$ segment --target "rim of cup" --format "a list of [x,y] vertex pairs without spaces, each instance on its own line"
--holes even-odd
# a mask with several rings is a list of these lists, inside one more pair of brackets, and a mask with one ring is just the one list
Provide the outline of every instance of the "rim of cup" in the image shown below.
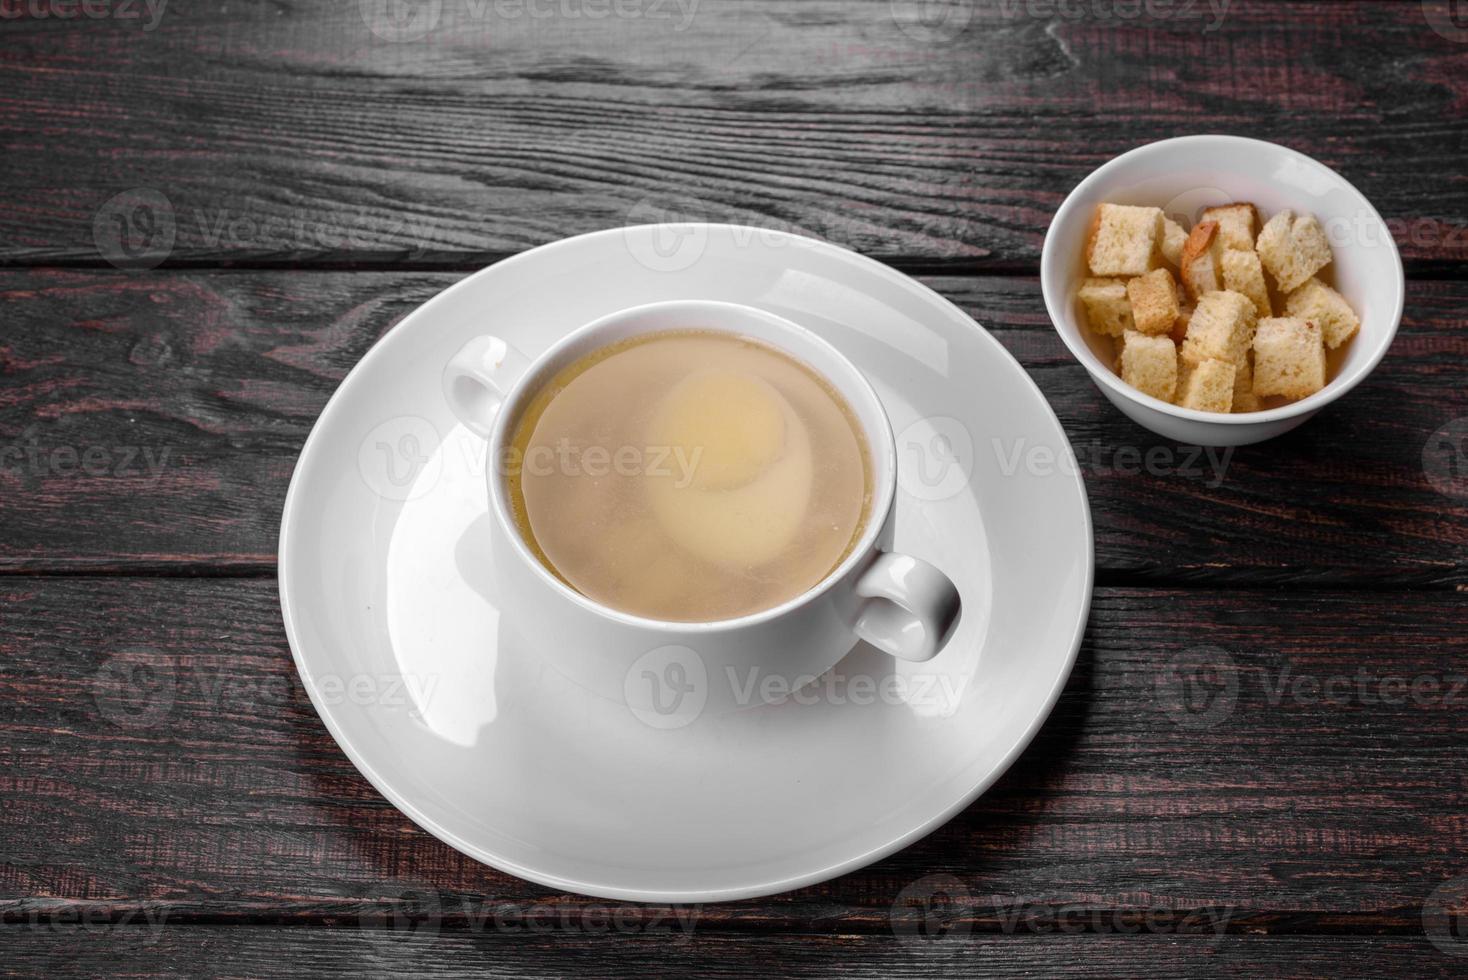
[[[1395,240],[1384,220],[1363,193],[1332,168],[1290,147],[1254,138],[1220,134],[1202,134],[1160,140],[1130,150],[1097,167],[1071,191],[1052,218],[1041,251],[1041,287],[1051,322],[1072,355],[1083,365],[1094,380],[1129,399],[1153,410],[1182,419],[1230,426],[1279,421],[1318,411],[1353,389],[1378,366],[1395,337],[1405,308],[1405,274]],[[1267,152],[1287,155],[1299,164],[1322,175],[1353,198],[1359,213],[1368,216],[1390,262],[1392,285],[1395,291],[1385,322],[1373,322],[1366,356],[1331,378],[1321,390],[1298,401],[1263,411],[1229,414],[1188,409],[1147,395],[1123,381],[1119,374],[1101,360],[1084,340],[1085,325],[1078,323],[1074,311],[1074,293],[1079,284],[1074,262],[1084,244],[1082,237],[1066,235],[1063,229],[1076,209],[1094,206],[1093,190],[1143,162],[1204,145],[1221,151],[1213,174],[1229,170],[1223,152]],[[1364,322],[1352,343],[1359,344],[1369,336]],[[1315,213],[1323,223],[1330,220],[1331,214]],[[1075,326],[1071,332],[1063,324]]]

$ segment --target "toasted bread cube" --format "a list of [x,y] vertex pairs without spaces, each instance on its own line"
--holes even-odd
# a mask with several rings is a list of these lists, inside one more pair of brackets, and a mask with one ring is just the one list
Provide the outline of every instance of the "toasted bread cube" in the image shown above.
[[1152,268],[1154,254],[1158,252],[1163,223],[1163,213],[1160,208],[1127,206],[1104,203],[1097,207],[1087,247],[1087,261],[1093,276],[1141,276]]
[[1188,237],[1188,232],[1179,224],[1168,218],[1164,217],[1163,224],[1163,232],[1160,247],[1165,260],[1175,267],[1180,266],[1182,249]]
[[1185,339],[1188,326],[1194,311],[1192,305],[1183,305],[1170,332],[1170,336],[1176,344],[1181,345]]
[[1293,292],[1332,261],[1331,247],[1323,228],[1313,215],[1297,215],[1288,209],[1274,216],[1264,227],[1257,240],[1257,250],[1265,267],[1274,278],[1279,290],[1284,293]]
[[1179,312],[1177,288],[1171,274],[1164,268],[1159,268],[1145,275],[1131,279],[1127,284],[1126,288],[1135,330],[1152,335],[1167,333],[1172,329]]
[[1194,364],[1209,359],[1216,359],[1236,363],[1244,359],[1253,340],[1257,318],[1253,303],[1243,294],[1227,290],[1205,293],[1199,301],[1189,323],[1186,336],[1181,349],[1181,356]]
[[1272,308],[1260,258],[1253,250],[1228,249],[1223,252],[1221,263],[1224,287],[1247,296],[1253,302],[1258,317],[1268,317],[1272,315]]
[[1180,259],[1180,275],[1189,295],[1195,299],[1206,293],[1224,288],[1219,265],[1219,254],[1221,250],[1218,239],[1218,226],[1216,222],[1202,222],[1195,227],[1184,244]]
[[1303,398],[1323,388],[1326,382],[1326,357],[1321,329],[1315,323],[1296,317],[1267,318],[1259,323],[1254,341],[1254,393],[1259,396],[1278,395],[1293,399]]
[[1106,336],[1121,337],[1126,330],[1134,329],[1133,315],[1128,296],[1127,286],[1122,280],[1092,278],[1084,281],[1077,294],[1085,309],[1090,327],[1095,332]]
[[1285,306],[1288,313],[1292,316],[1309,320],[1321,327],[1325,344],[1332,349],[1337,348],[1354,336],[1360,326],[1360,319],[1342,295],[1316,278],[1312,278],[1286,297]]
[[1216,222],[1219,226],[1219,238],[1225,250],[1254,251],[1258,227],[1258,210],[1252,203],[1236,203],[1222,207],[1212,207],[1204,211],[1200,217],[1200,222]]
[[1175,392],[1178,371],[1177,350],[1170,337],[1165,335],[1155,336],[1128,330],[1124,335],[1120,360],[1122,378],[1128,384],[1148,395],[1170,402]]
[[1235,413],[1257,411],[1261,409],[1261,403],[1253,388],[1252,353],[1237,364],[1235,376],[1231,411]]
[[1231,362],[1210,358],[1197,363],[1183,362],[1177,384],[1177,404],[1182,407],[1202,411],[1227,413],[1231,410],[1237,366]]

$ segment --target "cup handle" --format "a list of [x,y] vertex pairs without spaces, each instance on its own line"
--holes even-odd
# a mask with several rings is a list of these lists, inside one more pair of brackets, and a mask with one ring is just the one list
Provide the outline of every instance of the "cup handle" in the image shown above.
[[471,340],[449,361],[444,371],[442,381],[444,396],[460,422],[481,438],[489,439],[497,412],[511,388],[529,367],[529,360],[500,338],[487,335]]
[[866,599],[854,627],[857,636],[883,652],[902,660],[922,662],[932,659],[942,648],[951,634],[961,612],[961,598],[954,584],[945,574],[929,563],[904,554],[883,552],[857,580],[854,593]]

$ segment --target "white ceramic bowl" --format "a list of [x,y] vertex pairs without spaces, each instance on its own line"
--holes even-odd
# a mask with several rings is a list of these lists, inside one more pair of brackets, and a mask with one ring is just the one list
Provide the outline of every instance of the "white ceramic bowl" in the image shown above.
[[[1336,172],[1305,155],[1276,144],[1234,136],[1202,135],[1171,139],[1143,146],[1113,159],[1083,180],[1061,205],[1046,234],[1041,261],[1042,288],[1048,312],[1065,344],[1090,374],[1100,391],[1127,416],[1156,434],[1181,442],[1212,446],[1234,446],[1254,443],[1288,432],[1360,383],[1382,359],[1397,330],[1404,307],[1405,279],[1398,250],[1385,222],[1361,193]],[[1322,391],[1288,405],[1256,413],[1220,414],[1184,409],[1144,394],[1123,382],[1111,365],[1110,339],[1093,334],[1085,325],[1076,292],[1086,275],[1084,247],[1095,207],[1102,203],[1161,206],[1169,216],[1190,228],[1204,208],[1234,201],[1255,202],[1266,219],[1284,208],[1313,213],[1325,227],[1334,252],[1333,283],[1362,318],[1359,334],[1331,357],[1331,379]]]

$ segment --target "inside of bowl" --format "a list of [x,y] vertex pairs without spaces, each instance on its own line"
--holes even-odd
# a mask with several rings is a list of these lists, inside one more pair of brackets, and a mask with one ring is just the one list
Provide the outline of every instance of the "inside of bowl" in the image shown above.
[[1202,141],[1186,144],[1160,144],[1139,151],[1090,183],[1059,231],[1070,252],[1062,267],[1071,270],[1068,294],[1073,328],[1106,367],[1114,363],[1112,340],[1084,328],[1085,317],[1075,293],[1088,273],[1083,252],[1094,208],[1101,203],[1159,206],[1174,220],[1191,229],[1205,208],[1235,202],[1254,202],[1264,221],[1285,208],[1314,214],[1323,225],[1332,246],[1334,261],[1318,277],[1340,291],[1363,321],[1356,338],[1329,355],[1329,387],[1365,371],[1393,328],[1400,300],[1400,264],[1387,227],[1362,196],[1347,181],[1324,166],[1285,149],[1251,141]]

